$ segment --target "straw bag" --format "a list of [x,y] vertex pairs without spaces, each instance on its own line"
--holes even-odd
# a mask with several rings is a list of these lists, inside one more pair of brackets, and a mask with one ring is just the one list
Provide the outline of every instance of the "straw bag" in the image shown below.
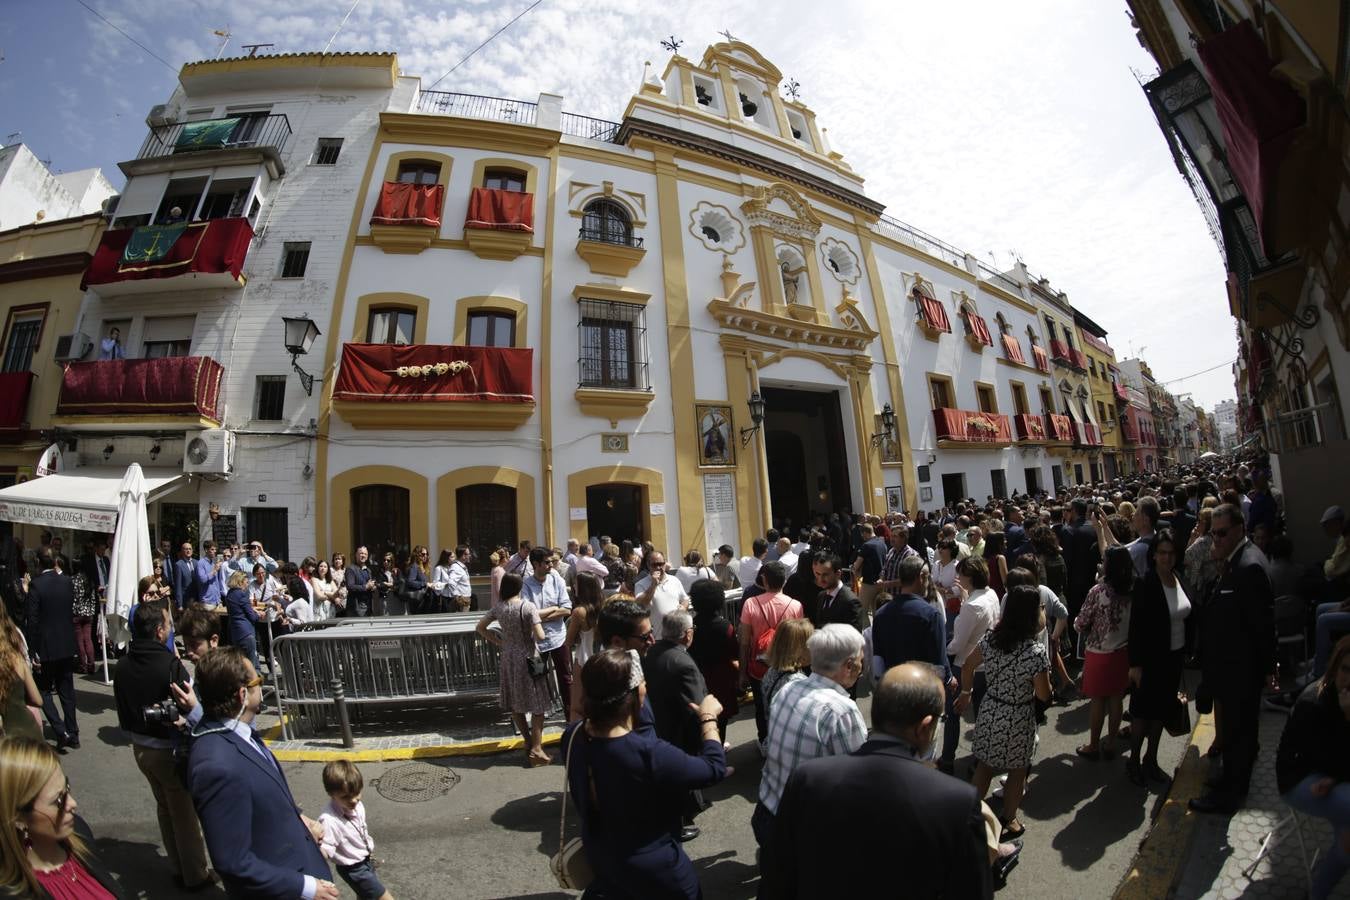
[[550,858],[550,867],[560,888],[571,890],[584,890],[594,881],[594,873],[585,852],[581,837],[576,837],[564,842],[569,787],[570,759],[575,745],[585,727],[583,722],[577,726],[569,744],[564,773],[564,789],[560,814],[559,851]]

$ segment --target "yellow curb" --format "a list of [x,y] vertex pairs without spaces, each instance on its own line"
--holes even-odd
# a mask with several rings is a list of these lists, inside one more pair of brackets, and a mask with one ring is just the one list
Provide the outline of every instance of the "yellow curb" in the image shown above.
[[[523,749],[525,745],[523,738],[514,737],[426,746],[359,750],[338,748],[330,750],[324,749],[272,749],[273,754],[279,761],[294,762],[325,762],[342,759],[358,762],[392,761],[460,756],[477,756]],[[555,745],[560,741],[561,733],[544,734],[543,745]],[[280,737],[280,725],[271,729],[263,736],[265,741],[274,741]]]
[[1113,900],[1156,900],[1170,896],[1186,860],[1192,836],[1199,818],[1187,805],[1190,799],[1201,796],[1208,770],[1204,755],[1216,735],[1212,715],[1204,715],[1198,719],[1171,785],[1167,798],[1154,823],[1144,838],[1127,874],[1113,896]]

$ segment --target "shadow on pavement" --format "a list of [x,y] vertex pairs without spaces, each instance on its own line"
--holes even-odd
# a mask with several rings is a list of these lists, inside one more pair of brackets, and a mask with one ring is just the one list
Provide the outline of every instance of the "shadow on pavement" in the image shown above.
[[1052,846],[1059,851],[1064,865],[1080,871],[1086,870],[1103,857],[1107,848],[1130,835],[1143,823],[1145,815],[1144,800],[1140,795],[1140,790],[1130,783],[1119,766],[1095,768],[1107,779],[1096,796],[1078,809],[1073,820],[1055,836]]
[[[179,896],[182,892],[175,884],[167,860],[156,844],[130,842],[111,838],[96,838],[95,845],[99,858],[120,883],[126,896],[155,898]],[[224,894],[218,890],[209,890],[193,896],[218,897]]]
[[[527,833],[538,833],[540,837],[537,847],[540,853],[550,856],[558,851],[558,825],[562,795],[560,791],[535,794],[508,801],[494,811],[489,818],[494,824],[509,830]],[[579,825],[575,807],[570,799],[567,820],[567,833],[569,838],[575,834],[579,834]]]
[[130,745],[130,741],[126,738],[125,734],[119,726],[104,725],[99,727],[97,734],[99,743],[110,746],[122,747]]
[[1056,718],[1054,726],[1059,733],[1067,735],[1080,734],[1086,736],[1090,723],[1090,701],[1074,701],[1076,705],[1061,712]]
[[1062,753],[1057,755],[1037,760],[1032,769],[1033,777],[1028,791],[1021,804],[1022,810],[1033,819],[1048,821],[1067,814],[1079,804],[1091,797],[1101,786],[1104,778],[1125,777],[1118,767],[1107,764],[1082,762],[1074,755]]
[[[758,889],[758,867],[752,859],[748,864],[740,860],[736,851],[726,850],[709,856],[692,859],[706,897],[726,898],[730,900],[745,900],[755,897]],[[685,845],[686,853],[691,845]]]

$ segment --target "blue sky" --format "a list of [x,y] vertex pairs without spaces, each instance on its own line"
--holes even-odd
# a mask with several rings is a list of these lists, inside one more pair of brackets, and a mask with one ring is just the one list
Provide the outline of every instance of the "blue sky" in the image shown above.
[[[531,99],[541,91],[561,93],[568,111],[617,120],[649,60],[660,70],[669,55],[658,42],[672,33],[685,43],[680,52],[696,60],[724,28],[752,45],[802,85],[802,95],[847,161],[867,179],[866,191],[896,216],[1004,268],[1018,256],[1105,328],[1119,358],[1140,351],[1160,380],[1169,381],[1233,360],[1236,349],[1220,258],[1192,196],[1175,169],[1134,74],[1154,65],[1137,43],[1122,2],[1112,0],[964,0],[884,2],[652,2],[648,0],[545,0],[438,85],[437,89]],[[73,0],[0,0],[0,140],[13,133],[60,172],[98,165],[119,186],[118,161],[134,155],[146,133],[144,114],[172,92],[178,65],[217,55],[217,28],[232,32],[225,56],[239,55],[241,44],[274,42],[271,52],[320,51],[334,35],[332,50],[397,50],[404,73],[420,75],[426,87],[532,2],[523,0],[317,0],[84,0],[150,50],[143,50]],[[1208,407],[1233,395],[1232,373],[1224,366],[1169,386]]]

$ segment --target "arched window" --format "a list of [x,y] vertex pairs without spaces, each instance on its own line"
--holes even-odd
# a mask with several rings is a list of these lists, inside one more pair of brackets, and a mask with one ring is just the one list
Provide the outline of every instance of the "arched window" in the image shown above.
[[517,543],[516,488],[495,484],[474,484],[456,489],[457,531],[457,543],[468,545],[473,551],[474,558],[470,568],[471,574],[488,574],[491,568],[489,557],[499,547],[515,547]]
[[997,312],[996,315],[996,321],[1001,335],[1011,335],[1012,330],[1010,324],[1001,312]]
[[635,246],[630,217],[625,209],[617,202],[607,199],[597,199],[587,204],[584,210],[580,239],[626,246]]
[[1028,325],[1027,330],[1028,338],[1031,345],[1039,347],[1040,343],[1039,337],[1032,325]]
[[437,183],[440,176],[441,166],[440,162],[418,159],[402,160],[399,164],[397,180],[401,183],[408,183],[426,185],[433,185]]
[[378,567],[383,552],[392,552],[397,556],[408,551],[410,543],[409,493],[407,489],[392,485],[381,484],[354,488],[350,493],[352,547],[365,546],[369,549],[372,565]]
[[527,178],[526,173],[519,170],[503,168],[489,168],[484,171],[484,182],[483,187],[490,189],[507,190],[511,191],[522,192],[526,191]]

